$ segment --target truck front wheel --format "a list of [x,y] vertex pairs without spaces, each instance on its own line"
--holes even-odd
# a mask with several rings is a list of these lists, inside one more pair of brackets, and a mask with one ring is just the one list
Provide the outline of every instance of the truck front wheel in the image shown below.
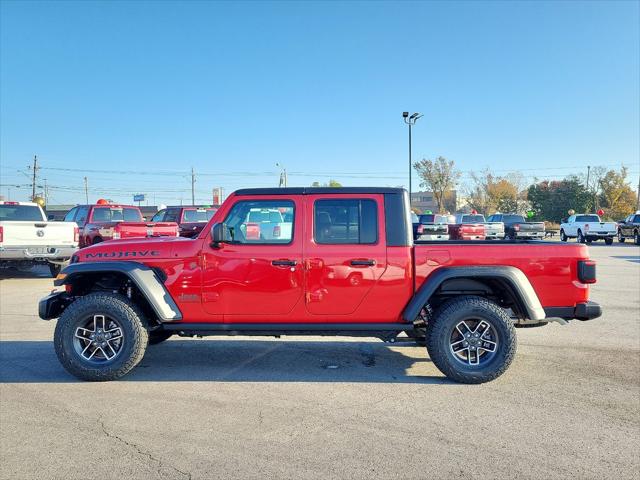
[[93,293],[76,300],[64,310],[62,316],[58,319],[54,335],[54,344],[56,353],[60,362],[67,371],[79,379],[91,381],[103,381],[112,380],[122,377],[137,365],[143,358],[148,341],[148,335],[141,312],[128,298],[122,295],[105,293]]
[[496,304],[481,297],[468,296],[449,300],[441,306],[427,326],[427,349],[431,359],[441,372],[454,381],[470,384],[477,384],[493,380],[505,372],[514,358],[517,347],[517,341],[514,325],[505,311]]

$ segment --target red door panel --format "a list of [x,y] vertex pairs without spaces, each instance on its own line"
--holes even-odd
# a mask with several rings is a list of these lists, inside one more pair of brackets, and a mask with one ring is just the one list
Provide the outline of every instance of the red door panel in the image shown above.
[[[280,222],[274,218],[276,208],[269,208],[261,225],[262,236],[256,234],[256,228],[252,220],[258,215],[247,215],[247,220],[241,224],[242,239],[251,243],[223,243],[217,248],[211,247],[208,235],[203,245],[204,274],[202,288],[202,299],[205,311],[210,315],[223,314],[225,322],[279,322],[291,312],[303,296],[303,273],[302,251],[303,213],[301,200],[282,196],[261,196],[245,200],[241,197],[236,197],[223,213],[225,221],[229,220],[228,214],[232,211],[234,204],[243,201],[287,202],[293,206],[294,221],[292,227],[290,218],[285,222]],[[270,241],[286,241],[277,235],[291,236],[290,243],[269,244]],[[274,230],[278,233],[274,238]]]
[[[384,225],[384,204],[382,195],[348,195],[342,194],[338,197],[310,195],[305,197],[305,211],[306,225],[304,251],[306,276],[305,283],[305,297],[306,311],[311,315],[340,316],[353,314],[366,299],[387,268]],[[354,222],[354,204],[363,200],[368,201],[367,208],[370,214],[372,205],[375,210],[376,225],[369,225],[367,244],[358,243],[358,235],[362,236],[358,222]],[[367,321],[353,316],[349,321]],[[375,238],[371,238],[371,231],[375,227]],[[344,202],[345,208],[341,208],[339,202]],[[318,205],[318,212],[314,211]]]

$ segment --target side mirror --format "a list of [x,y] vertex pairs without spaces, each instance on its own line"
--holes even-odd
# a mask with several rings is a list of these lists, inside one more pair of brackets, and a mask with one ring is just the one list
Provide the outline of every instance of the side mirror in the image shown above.
[[215,248],[219,248],[221,243],[227,242],[230,240],[226,233],[228,230],[224,223],[214,223],[211,229],[211,246]]

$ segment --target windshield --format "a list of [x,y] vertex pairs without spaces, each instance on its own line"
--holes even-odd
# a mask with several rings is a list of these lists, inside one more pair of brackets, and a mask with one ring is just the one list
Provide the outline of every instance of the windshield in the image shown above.
[[45,219],[42,212],[38,206],[28,205],[9,205],[5,204],[0,206],[0,221],[45,221]]
[[128,222],[142,222],[142,216],[139,209],[132,207],[94,207],[92,222],[119,222],[123,221]]
[[485,221],[484,216],[482,215],[463,215],[462,219],[462,223],[484,223]]
[[599,216],[595,215],[580,215],[576,217],[576,222],[600,222],[600,220]]
[[182,221],[185,223],[208,222],[213,216],[218,209],[212,208],[208,209],[184,209],[183,213],[183,217]]
[[519,215],[504,215],[502,220],[506,223],[525,223],[525,220],[523,216]]

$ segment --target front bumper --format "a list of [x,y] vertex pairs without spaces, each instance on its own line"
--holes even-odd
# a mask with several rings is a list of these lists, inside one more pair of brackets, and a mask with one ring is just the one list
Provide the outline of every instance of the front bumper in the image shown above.
[[575,319],[583,321],[594,319],[600,317],[602,314],[602,308],[597,302],[588,301],[583,303],[579,303],[574,307],[548,307],[544,308],[546,317],[549,318],[561,318],[565,320],[571,320]]
[[66,307],[71,301],[70,297],[68,296],[66,292],[59,291],[57,292],[53,292],[40,300],[38,308],[39,317],[44,320],[48,320],[58,318]]
[[36,261],[41,259],[44,260],[68,260],[77,252],[78,247],[73,245],[59,246],[51,245],[49,246],[16,246],[0,247],[0,260],[32,260]]

